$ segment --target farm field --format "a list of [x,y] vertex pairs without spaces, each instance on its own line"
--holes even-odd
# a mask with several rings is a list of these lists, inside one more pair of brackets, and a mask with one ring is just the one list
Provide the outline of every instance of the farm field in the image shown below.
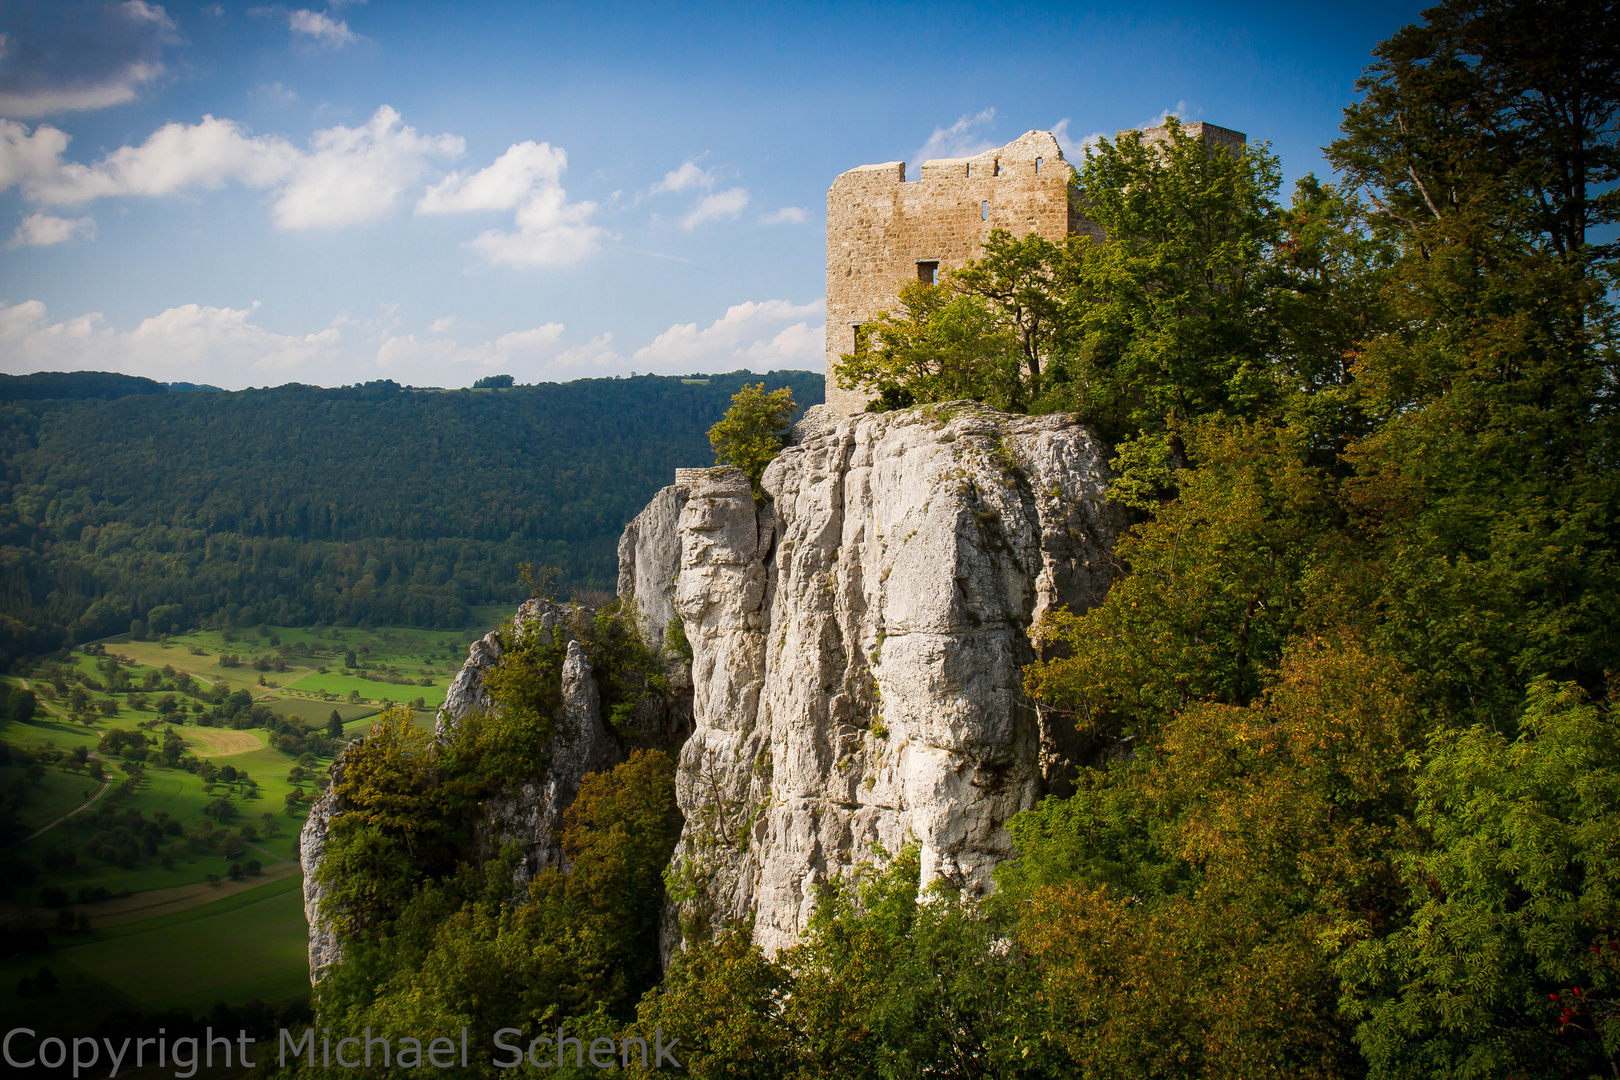
[[[55,1024],[66,1018],[81,1018],[87,1025],[114,1009],[187,1007],[203,1013],[216,1003],[241,1004],[254,997],[272,1002],[308,992],[306,929],[302,911],[302,875],[293,872],[203,904],[114,927],[55,938],[57,947],[44,954],[0,958],[0,1025]],[[49,968],[59,986],[54,994],[30,1000],[17,993],[22,978],[35,976],[41,968]]]
[[16,765],[0,767],[0,791],[10,791],[21,781],[30,784],[30,796],[19,817],[20,824],[31,833],[79,807],[103,785],[84,776],[55,768],[45,768],[41,776],[31,781],[24,781],[25,769]]
[[275,1001],[308,990],[307,939],[303,909],[301,876],[294,874],[210,905],[102,932],[96,940],[62,950],[60,955],[75,967],[147,1007],[158,1010],[182,1006],[205,1009],[214,1002],[238,1003],[252,997]]
[[[343,741],[365,733],[388,702],[422,702],[414,721],[427,728],[470,644],[489,629],[482,625],[460,632],[346,628],[204,631],[159,641],[107,640],[0,682],[6,696],[25,687],[37,696],[34,715],[12,720],[0,709],[0,788],[28,839],[16,843],[0,900],[0,924],[51,927],[52,949],[43,955],[0,958],[0,1012],[7,1018],[100,1016],[117,1009],[211,1008],[217,1001],[276,1000],[308,993],[306,934],[297,841],[309,806],[324,786],[326,768]],[[20,982],[49,966],[58,989],[44,996],[19,997]]]

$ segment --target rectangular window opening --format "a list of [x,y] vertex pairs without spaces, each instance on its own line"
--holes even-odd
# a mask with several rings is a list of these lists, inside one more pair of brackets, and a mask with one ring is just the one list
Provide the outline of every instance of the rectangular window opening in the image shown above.
[[997,176],[1001,175],[1001,166],[998,158],[994,161],[993,170],[993,175]]
[[981,203],[981,219],[987,221],[988,219],[988,201],[986,200]]
[[1043,159],[1040,157],[1035,158],[1035,173],[1039,175]]
[[935,260],[919,260],[917,264],[917,277],[920,282],[931,285],[937,285],[939,281],[939,262]]
[[863,332],[864,328],[862,324],[851,324],[853,342],[851,351],[853,355],[858,355],[863,354],[866,350],[866,336]]

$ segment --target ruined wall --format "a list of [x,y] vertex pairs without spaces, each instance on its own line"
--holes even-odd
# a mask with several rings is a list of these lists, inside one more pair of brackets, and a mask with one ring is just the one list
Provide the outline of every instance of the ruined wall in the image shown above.
[[907,183],[905,162],[862,166],[837,176],[828,193],[827,258],[827,403],[843,416],[862,410],[866,396],[839,388],[831,373],[840,356],[854,350],[854,327],[895,304],[900,285],[919,278],[919,263],[936,263],[941,275],[978,256],[992,229],[1002,228],[1021,236],[1034,232],[1053,240],[1093,226],[1071,202],[1070,185],[1073,170],[1050,132],[1032,131],[1006,145],[971,158],[930,160],[922,164],[919,179]]
[[[840,389],[832,372],[840,357],[854,350],[856,328],[897,303],[898,290],[905,282],[924,278],[935,265],[942,276],[978,257],[992,230],[1005,229],[1020,237],[1034,233],[1054,242],[1073,232],[1101,233],[1087,217],[1070,184],[1074,171],[1051,132],[1031,131],[1004,146],[969,158],[924,161],[915,180],[907,181],[904,161],[861,166],[837,176],[828,192],[827,241],[826,402],[839,416],[861,412],[869,398],[859,392]],[[1211,146],[1241,153],[1245,140],[1243,133],[1203,123],[1187,123],[1182,130]],[[1148,143],[1168,139],[1167,129],[1159,126],[1141,132]]]

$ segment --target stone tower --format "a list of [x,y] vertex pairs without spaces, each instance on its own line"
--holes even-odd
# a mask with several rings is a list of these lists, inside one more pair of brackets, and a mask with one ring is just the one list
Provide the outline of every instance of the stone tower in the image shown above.
[[[970,158],[936,159],[922,163],[917,180],[908,183],[904,161],[861,166],[837,176],[828,193],[827,240],[826,403],[842,416],[860,412],[868,400],[862,393],[839,389],[832,371],[841,356],[854,350],[857,328],[883,311],[894,308],[900,286],[911,279],[934,281],[978,256],[992,229],[1005,229],[1020,237],[1033,232],[1055,242],[1074,232],[1101,233],[1087,217],[1071,182],[1075,173],[1051,132],[1031,131],[1004,146]],[[1240,154],[1246,141],[1245,134],[1203,123],[1186,123],[1182,130],[1212,146]],[[1168,138],[1165,127],[1144,129],[1143,139],[1157,143]]]

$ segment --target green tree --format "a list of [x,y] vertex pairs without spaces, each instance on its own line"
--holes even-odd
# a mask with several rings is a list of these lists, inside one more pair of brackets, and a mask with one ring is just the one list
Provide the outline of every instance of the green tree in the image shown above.
[[1380,934],[1367,917],[1348,912],[1339,932],[1352,943],[1339,961],[1346,1014],[1360,1022],[1355,1034],[1376,1078],[1612,1075],[1620,1058],[1620,728],[1611,710],[1572,685],[1541,681],[1532,688],[1517,739],[1480,727],[1434,734],[1416,777],[1416,822],[1424,843],[1399,865],[1410,911],[1393,932]]
[[37,698],[34,692],[28,689],[18,689],[11,694],[8,704],[8,711],[11,719],[20,722],[29,722],[37,713]]
[[965,399],[977,400],[1014,411],[1026,404],[1027,396],[1020,371],[1020,355],[1017,338],[1005,328],[992,307],[980,297],[964,293],[951,278],[938,286],[913,281],[901,286],[896,312],[881,312],[861,328],[861,348],[841,358],[834,370],[843,389],[858,389],[875,397],[871,409],[902,408],[921,403]]
[[767,393],[762,383],[745,386],[731,398],[731,405],[724,417],[709,429],[708,435],[718,463],[734,465],[747,475],[757,494],[764,469],[780,452],[785,444],[786,431],[799,409],[789,388],[783,387]]
[[338,710],[334,709],[329,716],[326,728],[327,736],[335,740],[340,740],[344,738],[343,723],[342,717]]

